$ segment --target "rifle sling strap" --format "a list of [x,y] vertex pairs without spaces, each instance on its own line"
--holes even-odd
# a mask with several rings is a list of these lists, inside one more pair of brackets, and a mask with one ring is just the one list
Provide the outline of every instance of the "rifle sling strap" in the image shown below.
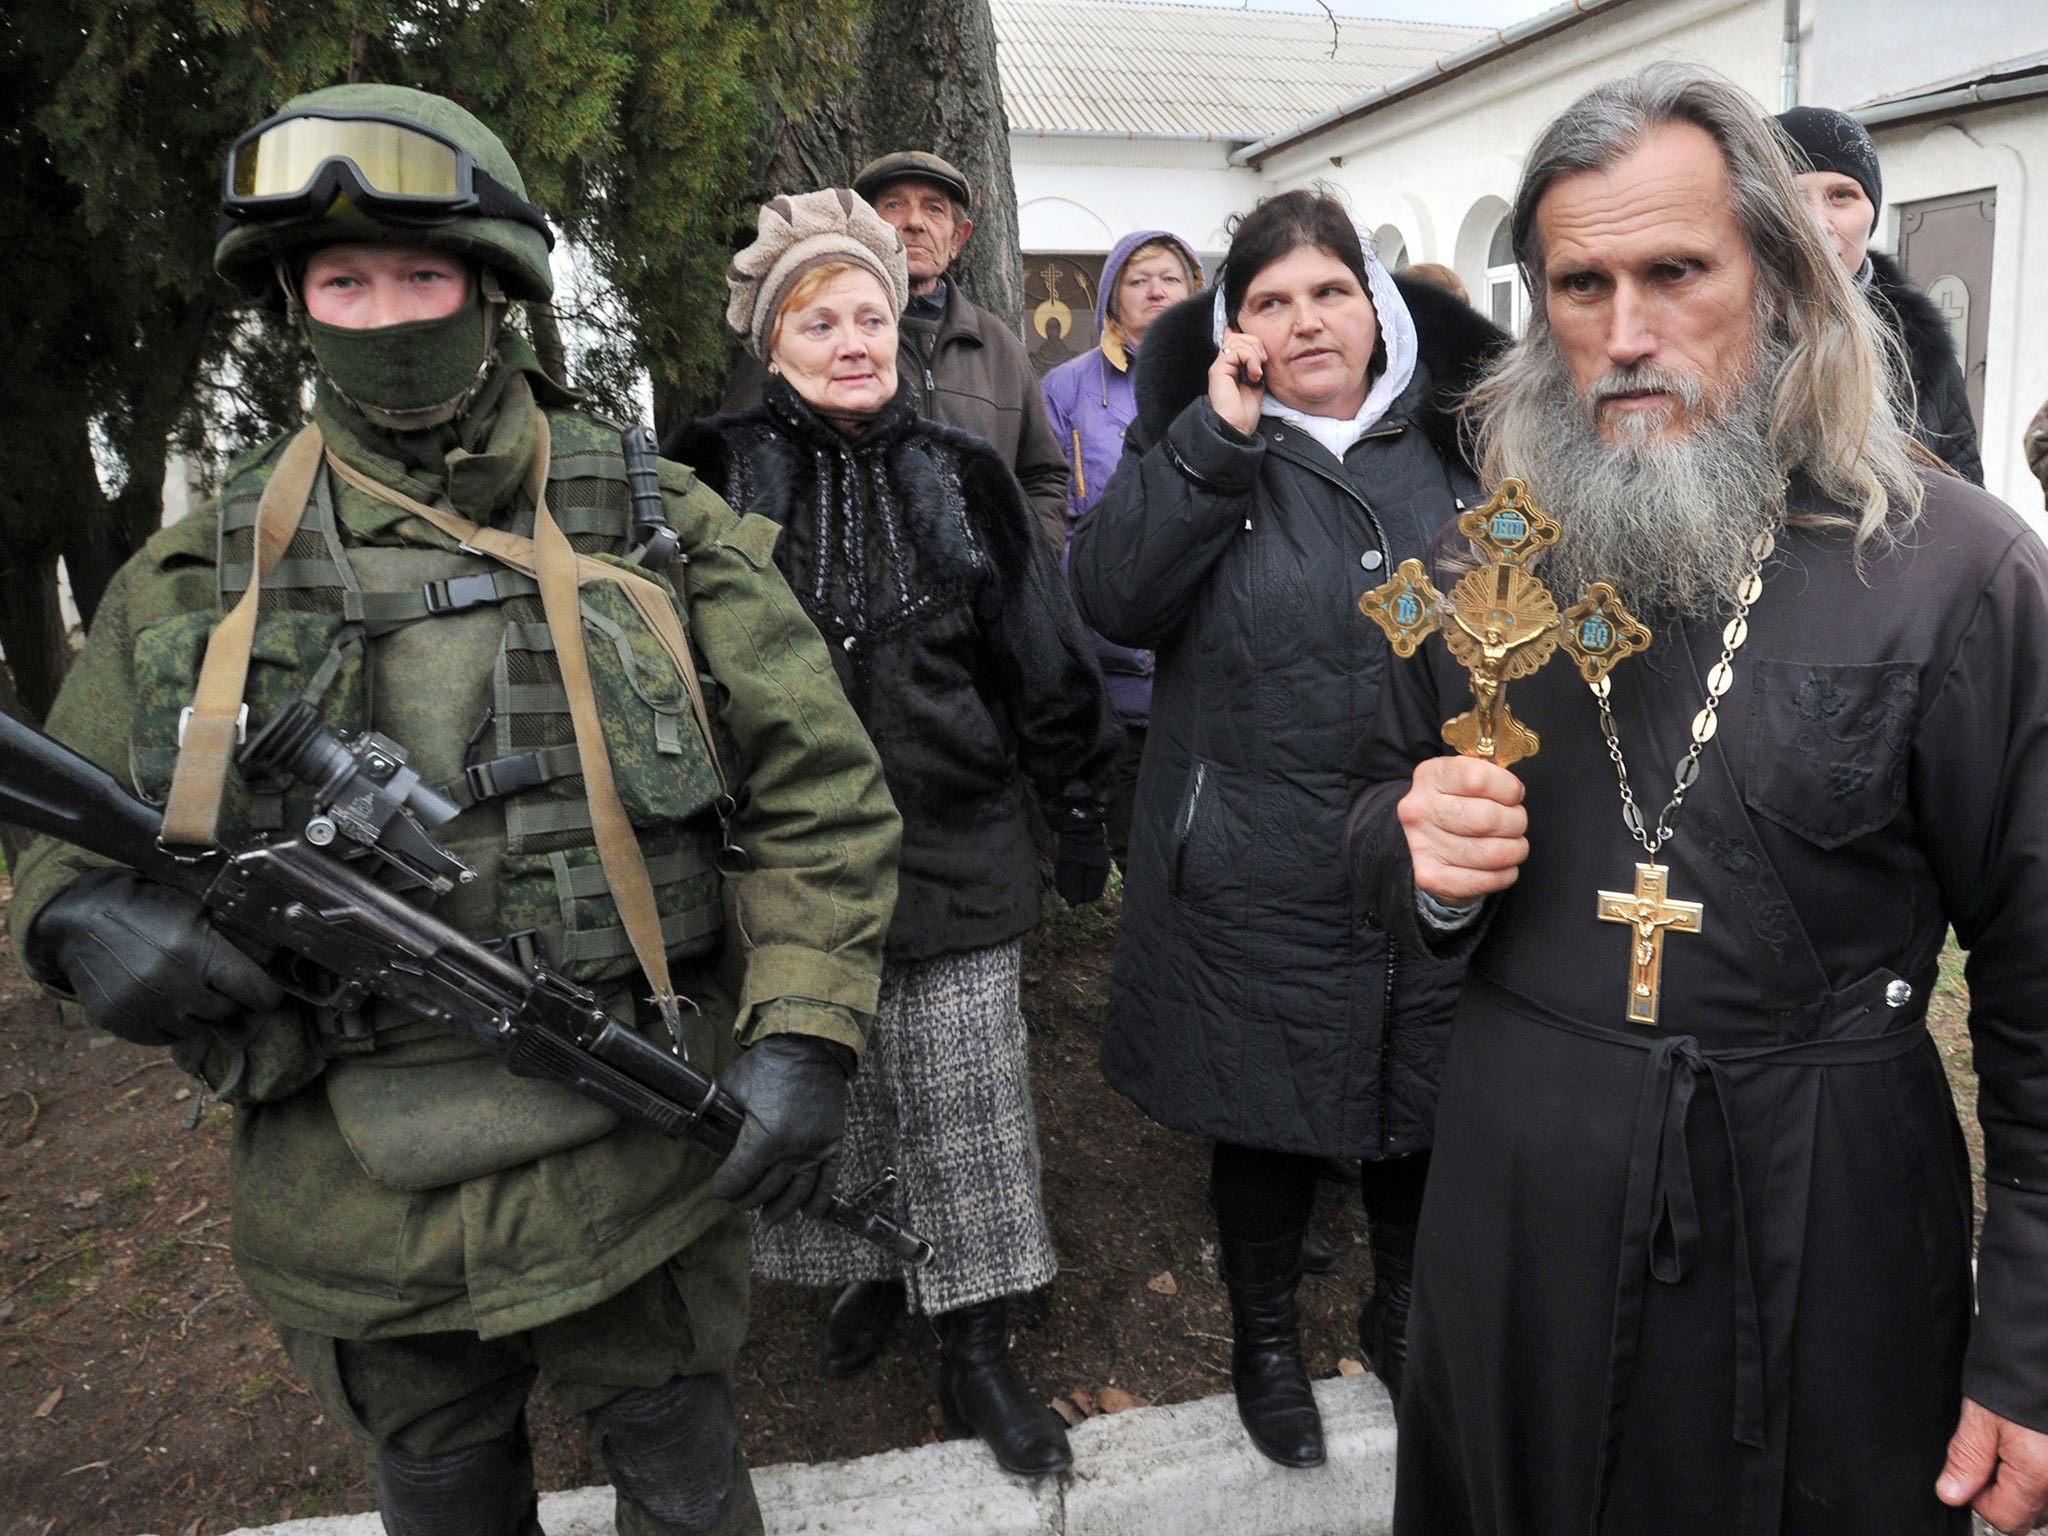
[[629,599],[679,670],[722,788],[724,781],[699,680],[674,604],[659,585],[637,573],[577,554],[546,504],[551,439],[543,412],[541,422],[525,486],[535,511],[535,535],[532,540],[474,523],[446,509],[432,507],[373,480],[329,452],[326,459],[333,472],[356,489],[415,514],[463,544],[537,580],[568,703],[600,863],[629,938],[673,1041],[681,1043],[679,1001],[672,984],[651,876],[616,787],[591,682],[581,619],[580,589],[587,580],[610,580]]
[[167,845],[214,847],[226,778],[244,727],[243,702],[264,574],[274,570],[298,529],[319,468],[324,444],[318,426],[307,425],[285,447],[261,497],[254,530],[252,560],[247,589],[209,637],[190,710],[183,722],[178,755],[166,801],[160,840]]

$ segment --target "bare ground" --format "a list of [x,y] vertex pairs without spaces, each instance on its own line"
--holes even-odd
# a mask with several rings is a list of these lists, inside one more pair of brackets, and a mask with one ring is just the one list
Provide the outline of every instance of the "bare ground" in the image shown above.
[[[240,1526],[371,1506],[359,1454],[299,1386],[268,1323],[241,1287],[228,1260],[225,1162],[230,1112],[210,1106],[187,1131],[196,1099],[165,1056],[66,1024],[9,963],[0,968],[0,1490],[0,1536],[214,1536]],[[1104,1085],[1096,1065],[1114,914],[1076,913],[1052,920],[1026,949],[1025,983],[1049,1207],[1063,1267],[1055,1283],[1016,1309],[1016,1358],[1028,1382],[1088,1409],[1113,1388],[1140,1402],[1176,1402],[1225,1390],[1228,1325],[1205,1198],[1206,1146],[1153,1125]],[[791,1287],[757,1287],[752,1335],[735,1369],[747,1450],[755,1464],[844,1457],[921,1443],[935,1436],[934,1345],[921,1325],[906,1326],[872,1371],[850,1382],[828,1382],[814,1369],[823,1298]],[[1319,1220],[1340,1255],[1337,1273],[1304,1283],[1305,1340],[1313,1373],[1354,1365],[1353,1317],[1369,1276],[1362,1221],[1350,1190],[1327,1186]],[[533,1421],[542,1487],[580,1486],[598,1479],[576,1426],[541,1391]],[[1936,993],[1932,1020],[1981,1166],[1959,964]]]

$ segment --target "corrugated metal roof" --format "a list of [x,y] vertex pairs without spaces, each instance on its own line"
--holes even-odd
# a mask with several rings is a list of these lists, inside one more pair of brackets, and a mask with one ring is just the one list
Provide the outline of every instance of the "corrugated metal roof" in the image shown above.
[[1378,85],[1401,78],[1485,36],[1484,28],[1337,17],[1335,54],[1329,16],[1122,0],[991,0],[1006,109],[1013,132],[1130,134],[1136,137],[1193,135],[1248,142],[1293,126]]

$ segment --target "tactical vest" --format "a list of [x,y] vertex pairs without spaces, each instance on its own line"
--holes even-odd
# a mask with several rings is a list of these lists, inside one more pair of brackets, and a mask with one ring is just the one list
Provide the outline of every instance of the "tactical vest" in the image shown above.
[[[387,730],[431,779],[436,761],[450,769],[441,789],[465,809],[440,835],[479,872],[478,882],[445,898],[440,913],[478,936],[520,935],[559,972],[590,985],[625,980],[639,969],[597,856],[568,706],[535,581],[482,556],[442,549],[344,545],[335,511],[335,478],[323,467],[297,532],[261,591],[246,697],[252,734],[279,706],[304,698],[334,731]],[[716,805],[722,789],[678,669],[622,595],[596,582],[580,593],[591,674],[619,792],[650,867],[667,953],[679,961],[711,953],[722,934]],[[190,701],[207,636],[249,583],[255,514],[277,457],[273,451],[232,467],[220,500],[214,611],[181,615],[137,636],[133,779],[143,796],[162,802],[176,761],[178,715]],[[552,415],[548,505],[578,553],[617,558],[630,546],[631,493],[615,429],[560,411]],[[230,776],[221,819],[223,842],[295,826],[306,814],[294,791]],[[493,629],[487,709],[457,716],[467,679],[433,675],[454,657],[476,653],[479,623]],[[376,699],[403,695],[412,737],[377,717]],[[531,537],[534,511],[521,493],[508,531]]]

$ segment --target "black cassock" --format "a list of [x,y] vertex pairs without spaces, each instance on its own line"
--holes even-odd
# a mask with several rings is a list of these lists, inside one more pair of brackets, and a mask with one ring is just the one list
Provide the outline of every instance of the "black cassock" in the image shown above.
[[[1514,767],[1527,788],[1530,854],[1517,882],[1455,946],[1472,947],[1470,978],[1454,1022],[1420,1245],[1398,1464],[1396,1532],[1756,1536],[1966,1531],[1932,1493],[1963,1392],[2017,1422],[2048,1431],[2048,551],[2012,512],[1974,487],[1930,476],[1926,515],[1898,548],[1855,567],[1844,529],[1783,532],[1676,836],[1664,851],[1672,899],[1705,903],[1703,932],[1666,937],[1659,1024],[1628,1022],[1630,929],[1595,917],[1600,890],[1630,892],[1641,851],[1628,835],[1595,701],[1566,655],[1507,690],[1511,709],[1543,737],[1540,753]],[[1419,944],[1411,872],[1395,809],[1417,759],[1442,752],[1440,723],[1470,704],[1469,679],[1433,638],[1415,660],[1391,665],[1351,825],[1351,858],[1376,919]],[[1613,673],[1613,714],[1646,821],[1666,800],[1722,643],[1721,619],[1684,625],[1650,613],[1654,645]],[[1948,925],[1966,948],[1990,1184],[1972,1324],[1967,1154],[1925,1013]]]

